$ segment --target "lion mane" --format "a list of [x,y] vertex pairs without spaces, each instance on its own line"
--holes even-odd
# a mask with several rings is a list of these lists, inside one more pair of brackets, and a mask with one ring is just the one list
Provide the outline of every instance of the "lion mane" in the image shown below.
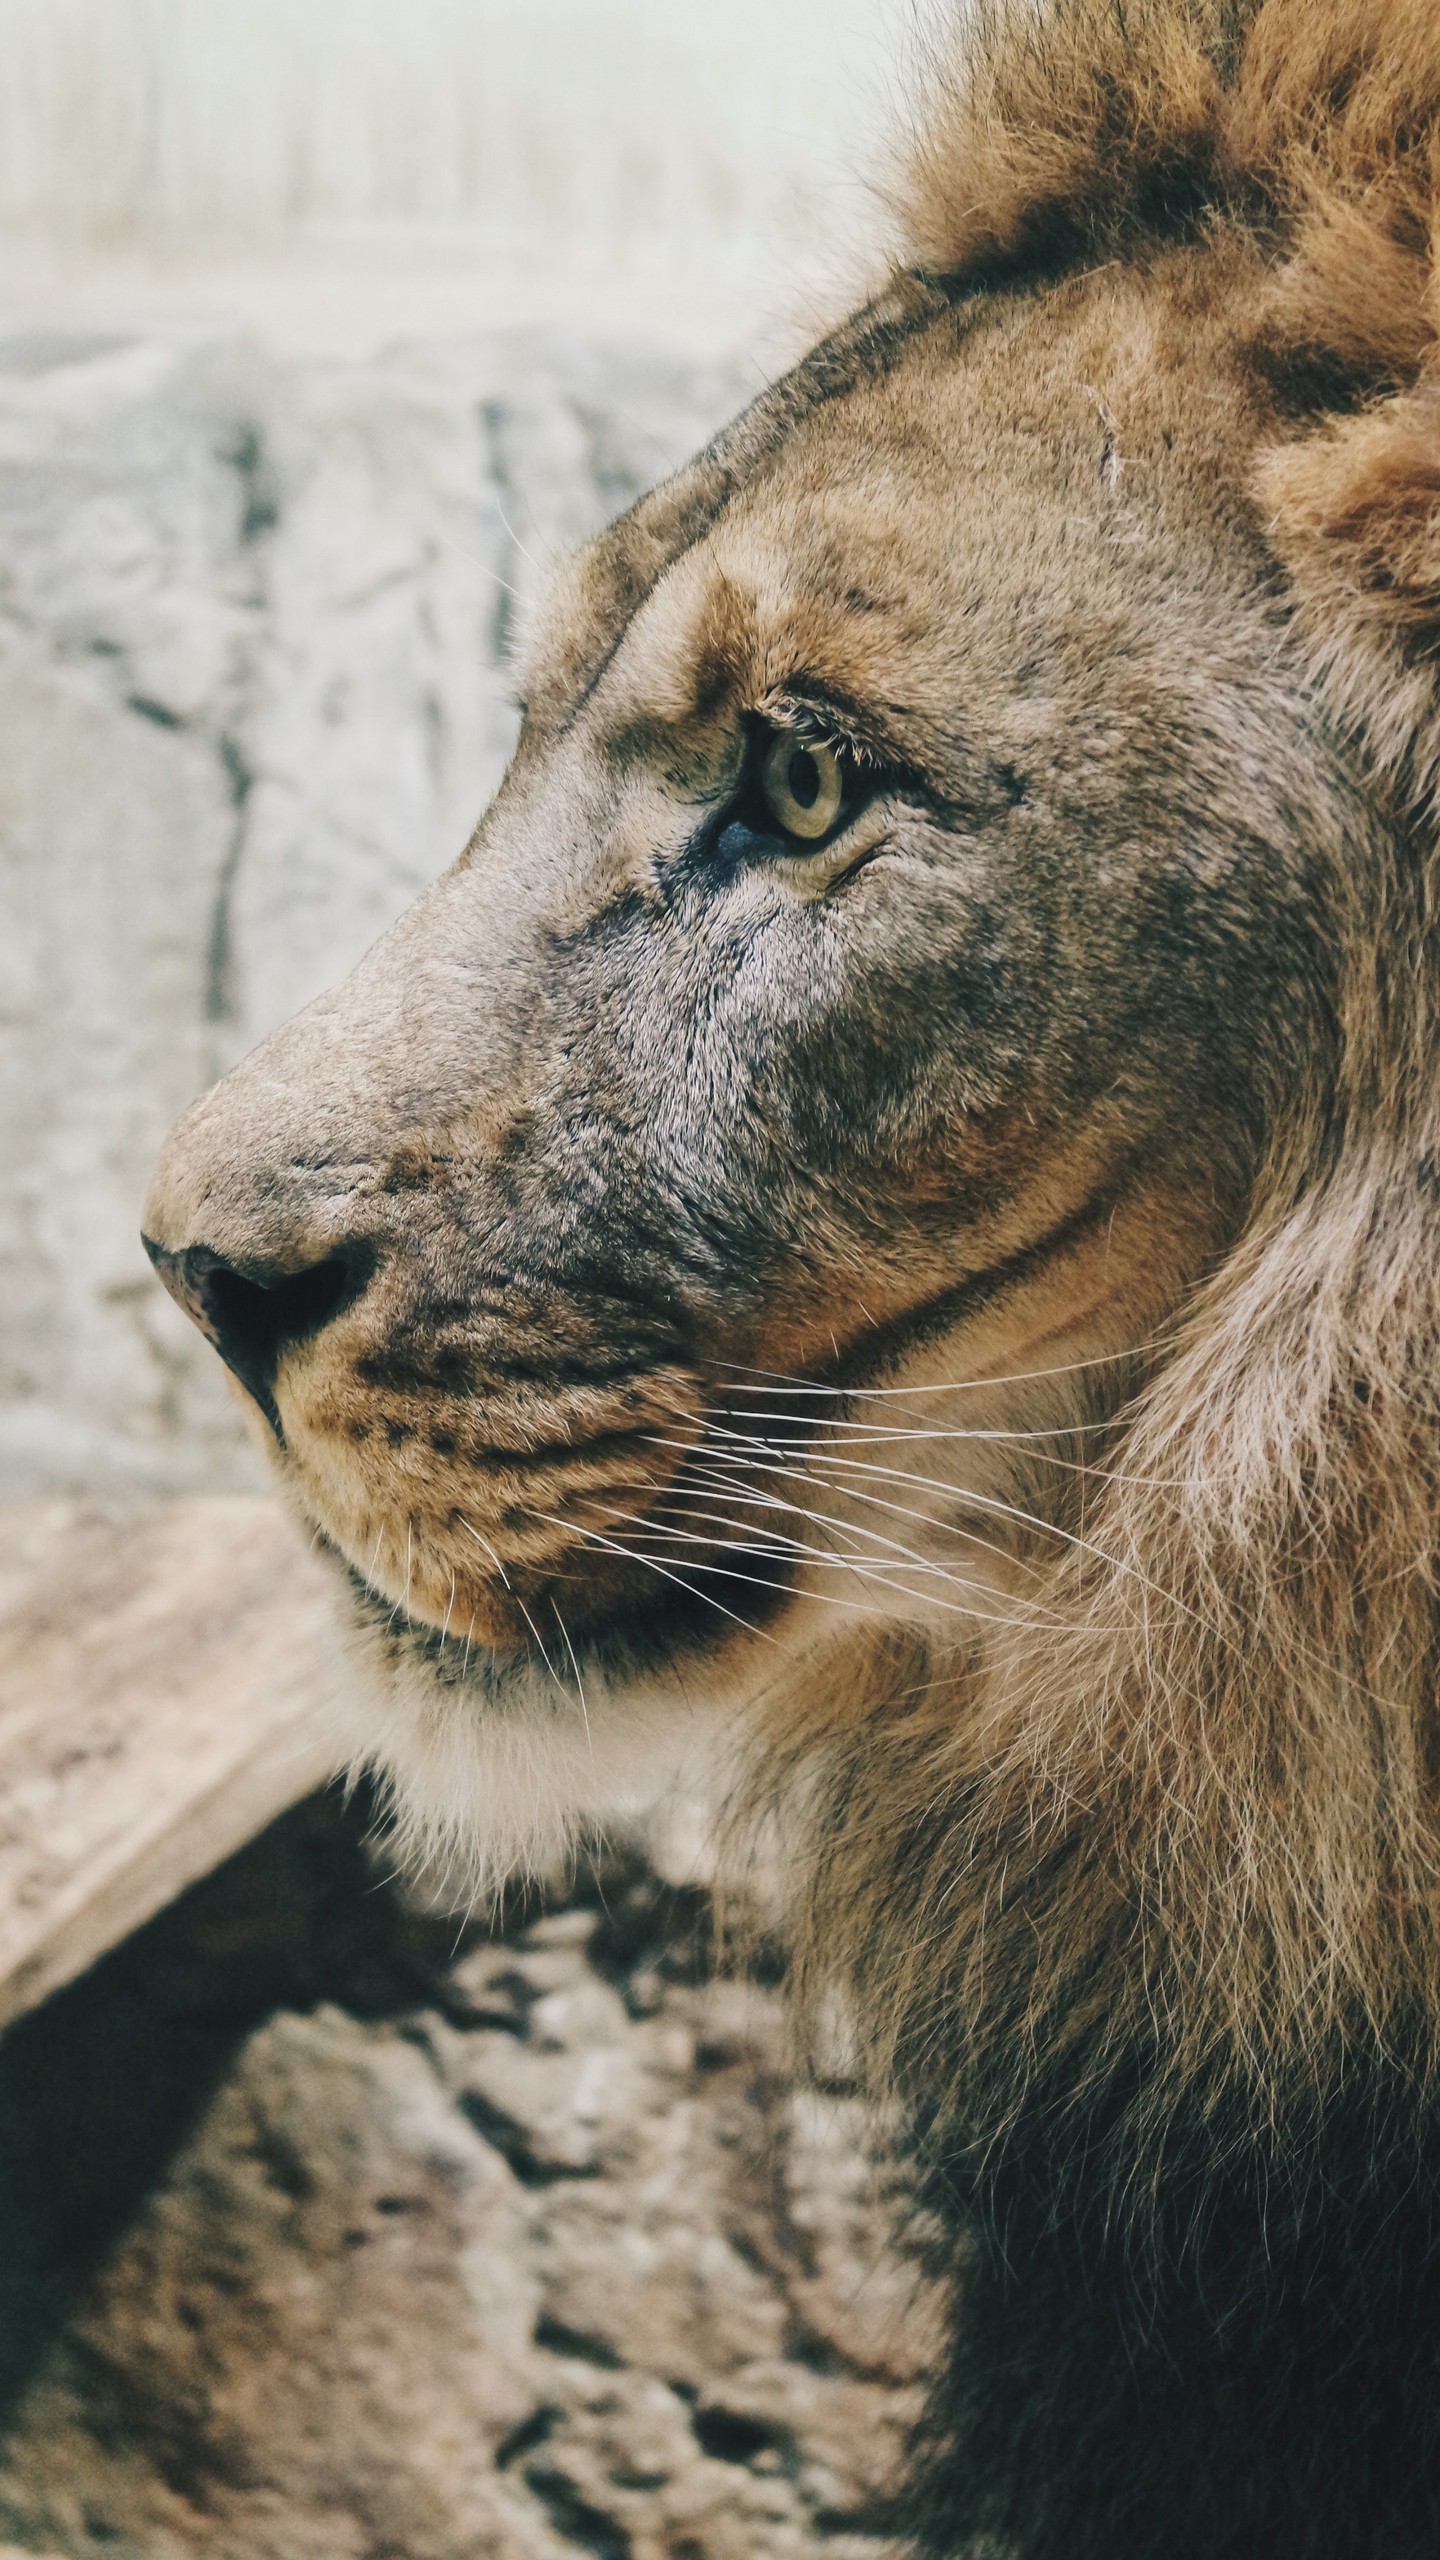
[[872,1659],[772,1749],[762,1790],[807,1788],[815,1869],[801,1907],[801,1973],[812,1989],[846,1971],[875,2034],[876,2074],[922,2110],[941,2193],[986,2226],[991,2318],[970,2299],[941,2429],[934,2544],[1047,2553],[1415,2554],[1440,2547],[1440,2198],[1440,1557],[1440,947],[1436,931],[1440,686],[1440,16],[1429,0],[1270,0],[1260,8],[1065,1],[988,10],[928,66],[928,103],[893,193],[911,259],[952,281],[1137,256],[1176,227],[1240,212],[1268,253],[1248,326],[1250,360],[1274,390],[1281,424],[1252,467],[1253,496],[1292,590],[1333,715],[1396,810],[1392,860],[1347,883],[1334,1089],[1296,1088],[1274,1124],[1248,1221],[1068,1506],[1075,1538],[1023,1618],[946,1688],[930,1660]]
[[[468,1792],[482,1682],[491,1779],[519,1805],[555,1771],[558,1677],[539,1623],[590,1574],[573,1681],[643,1756],[669,1671],[614,1631],[638,1564],[800,1558],[733,1469],[737,1430],[790,1483],[800,1442],[753,1431],[758,1398],[848,1392],[833,1277],[884,1259],[865,1204],[876,1158],[835,1176],[819,1210],[796,1170],[833,1146],[809,1094],[890,1091],[893,985],[864,976],[888,909],[859,951],[869,1089],[764,985],[737,1050],[726,1028],[776,839],[755,795],[795,752],[804,789],[868,790],[864,700],[911,718],[915,765],[941,749],[968,859],[1036,824],[1017,749],[985,759],[946,728],[934,584],[885,655],[890,520],[806,516],[806,469],[860,486],[890,414],[909,470],[942,387],[996,305],[1047,314],[1147,382],[1146,314],[1226,349],[1223,399],[1147,410],[1141,466],[1102,389],[1072,383],[1059,471],[1078,546],[1133,466],[1154,489],[1187,433],[1217,495],[1162,546],[1151,601],[1205,542],[1246,564],[1235,648],[1211,647],[1192,708],[1164,692],[1174,763],[1131,759],[1132,706],[1172,682],[1176,633],[1096,726],[1096,780],[1063,771],[1094,842],[1126,790],[1219,886],[1184,1075],[1153,1105],[1192,1208],[1106,1228],[1058,1179],[1020,1025],[1005,1018],[965,1094],[967,1216],[1016,1288],[1039,1266],[1128,1272],[1129,1336],[1097,1331],[981,1427],[931,1438],[996,1444],[1014,1571],[957,1633],[920,1608],[817,1620],[784,1658],[744,1648],[723,1712],[744,1742],[734,1824],[783,1842],[802,2017],[847,1987],[875,2088],[905,2100],[930,2208],[957,2273],[954,2345],[918,2455],[913,2530],[928,2551],[975,2560],[1431,2560],[1440,2545],[1440,963],[1436,910],[1440,708],[1440,17],[1432,0],[977,0],[927,46],[888,191],[899,254],[879,297],[561,575],[525,680],[528,746],[468,856],[353,982],[196,1107],[167,1152],[148,1221],[158,1265],[266,1414],[302,1513],[332,1546],[389,1687],[368,1748],[440,1825]],[[472,1019],[456,967],[423,959],[434,918],[461,914],[510,829],[488,916],[526,1033],[486,1029],[485,1084],[454,1081]],[[543,795],[605,720],[607,792],[586,766],[585,841],[607,844],[639,791],[646,866],[587,917],[559,854],[572,802]],[[909,1187],[886,1285],[915,1303],[954,1165],[908,1098],[886,1125]],[[720,844],[743,911],[701,1005],[663,974]],[[1043,1056],[1084,1065],[1121,927],[1096,898],[1066,945],[1088,993]],[[986,1021],[979,928],[1003,941],[1007,867],[997,860],[945,980]],[[811,933],[804,808],[764,928]],[[1212,790],[1260,904],[1230,907],[1201,799]],[[363,1062],[314,1132],[300,1104],[345,1039]],[[723,1251],[689,1204],[733,1138]],[[390,1209],[402,1193],[424,1225],[423,1277],[397,1277]],[[1124,532],[1096,571],[1096,617],[1123,637]],[[1113,1116],[1078,1119],[1094,1146],[1146,1088],[1122,1036]],[[782,697],[795,626],[812,670],[842,664],[860,676]],[[1230,958],[1273,921],[1284,998]],[[883,898],[872,839],[822,884]],[[1000,731],[1034,674],[1034,653],[972,716]],[[664,852],[685,810],[724,806],[729,830]],[[491,1097],[533,1052],[550,1062],[508,1119]],[[921,836],[910,880],[932,938],[945,928]],[[543,975],[515,916],[546,882]],[[673,1292],[724,1356],[699,1375]],[[1011,1166],[1045,1202],[1015,1245]],[[1021,921],[1019,975],[1040,990],[1046,949]],[[760,741],[737,784],[732,692]],[[905,910],[904,988],[932,966]],[[990,608],[981,568],[965,600],[965,647]],[[1023,551],[1025,477],[995,578]],[[1122,895],[1159,932],[1143,862]],[[1268,750],[1277,669],[1292,746]],[[793,614],[774,561],[805,563]],[[687,1246],[654,1274],[665,1220]],[[351,1243],[358,1200],[381,1241]]]
[[[810,1961],[825,1975],[842,1949],[895,2038],[881,2065],[932,2073],[933,2040],[965,2018],[965,2071],[992,2066],[1018,2108],[1054,2049],[1078,2100],[1076,2054],[1094,2040],[1089,2070],[1137,2036],[1167,2048],[1167,2076],[1136,2095],[1162,2140],[1171,2088],[1222,2070],[1265,2111],[1328,2085],[1350,2055],[1404,2049],[1406,2085],[1428,2095],[1440,2063],[1440,1837],[1436,1548],[1440,1506],[1440,983],[1434,836],[1440,729],[1440,18],[1426,0],[1275,0],[1256,8],[1056,0],[1056,6],[984,10],[927,83],[936,90],[896,196],[910,258],[956,285],[1122,254],[1237,201],[1272,252],[1249,332],[1252,361],[1281,386],[1291,425],[1260,454],[1252,479],[1269,538],[1291,576],[1336,715],[1397,812],[1393,862],[1348,886],[1334,1089],[1297,1088],[1276,1117],[1246,1223],[1071,1499],[1075,1535],[1039,1595],[992,1646],[962,1715],[944,1690],[910,1686],[906,1657],[857,1665],[855,1691],[812,1703],[794,1757],[815,1785],[820,1889],[810,1902]],[[1122,2209],[1144,2221],[1148,2188],[1131,2184]]]

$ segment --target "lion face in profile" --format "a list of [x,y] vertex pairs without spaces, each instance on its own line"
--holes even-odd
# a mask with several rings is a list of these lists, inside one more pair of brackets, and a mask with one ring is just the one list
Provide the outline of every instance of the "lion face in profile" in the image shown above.
[[780,1826],[801,1988],[840,1977],[859,1998],[874,2076],[914,2104],[944,2209],[982,2234],[936,2438],[955,2450],[924,2527],[930,2550],[1121,2556],[1431,2555],[1440,2541],[1440,1393],[1440,889],[1435,847],[1440,741],[1440,35],[1430,0],[1001,0],[970,12],[910,157],[908,253],[882,294],[564,573],[532,649],[517,758],[466,853],[360,966],[191,1110],[165,1149],[146,1219],[157,1266],[242,1381],[286,1492],[348,1588],[363,1679],[358,1749],[389,1772],[412,1817],[504,1867],[626,1793],[672,1728],[708,1721],[735,1745],[741,1795]]
[[1329,973],[1314,873],[1345,812],[1241,486],[1261,422],[1233,345],[1234,273],[1185,248],[1155,268],[955,298],[908,278],[766,399],[717,450],[584,553],[559,583],[525,672],[525,729],[507,782],[460,860],[342,987],[280,1033],[192,1111],[168,1146],[146,1218],[163,1270],[252,1394],[291,1501],[345,1568],[409,1785],[436,1744],[480,1825],[507,1723],[605,1757],[630,1695],[728,1693],[873,1621],[978,1629],[1032,1579],[1053,1503],[1040,1457],[1096,1421],[1232,1233],[1284,1078],[1315,1048]]

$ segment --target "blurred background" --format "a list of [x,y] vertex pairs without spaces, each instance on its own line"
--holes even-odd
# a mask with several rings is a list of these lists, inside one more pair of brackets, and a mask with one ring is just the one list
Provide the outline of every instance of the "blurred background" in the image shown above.
[[337,976],[460,846],[500,774],[513,734],[506,659],[546,565],[689,452],[863,285],[882,221],[868,182],[903,49],[905,0],[219,0],[0,0],[0,1270],[0,1492],[224,1490],[253,1480],[215,1365],[151,1284],[135,1236],[147,1166],[174,1111],[285,1013]]
[[0,8],[0,286],[12,311],[132,316],[228,310],[279,347],[359,352],[398,328],[570,325],[592,334],[624,329],[708,353],[743,345],[811,280],[832,278],[837,244],[863,217],[863,173],[875,96],[895,58],[891,0],[350,0],[4,0]]

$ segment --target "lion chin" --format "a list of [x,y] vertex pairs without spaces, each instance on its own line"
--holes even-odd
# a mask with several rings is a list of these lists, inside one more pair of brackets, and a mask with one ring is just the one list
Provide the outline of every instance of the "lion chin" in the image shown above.
[[698,456],[562,569],[530,646],[516,759],[461,858],[355,971],[192,1107],[165,1148],[145,1218],[157,1271],[234,1371],[286,1497],[348,1594],[352,1754],[387,1774],[409,1835],[480,1889],[673,1786],[723,1790],[736,1840],[768,1827],[790,1892],[796,2001],[849,1996],[875,2089],[901,2100],[957,2275],[954,2348],[936,2383],[908,2523],[923,2551],[1029,2560],[1430,2560],[1440,2547],[1440,967],[1435,884],[1440,718],[1440,16],[1422,0],[1003,0],[958,13],[891,185],[905,238],[881,290]]
[[712,1794],[722,1755],[715,1713],[685,1699],[676,1685],[615,1687],[596,1673],[578,1685],[536,1657],[479,1650],[463,1669],[439,1670],[423,1642],[374,1623],[376,1604],[367,1600],[352,1616],[348,1649],[353,1676],[335,1703],[340,1750],[353,1767],[379,1773],[395,1805],[398,1853],[463,1903],[486,1899],[512,1880],[549,1879],[569,1868],[582,1841],[654,1818],[669,1802]]

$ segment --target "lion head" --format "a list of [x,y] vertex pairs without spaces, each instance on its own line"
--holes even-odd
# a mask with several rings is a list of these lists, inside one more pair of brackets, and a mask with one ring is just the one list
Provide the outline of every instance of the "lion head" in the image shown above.
[[1087,2088],[1143,2042],[1147,2123],[1159,2078],[1220,2067],[1264,2092],[1439,2021],[1433,1699],[1440,1241],[1433,918],[1440,417],[1432,240],[1440,43],[1422,0],[1053,1],[971,16],[898,182],[909,245],[877,297],[562,572],[530,644],[515,762],[461,858],[359,966],[191,1108],[166,1145],[145,1218],[156,1267],[238,1377],[287,1498],[343,1580],[362,1676],[360,1749],[389,1771],[413,1815],[507,1861],[626,1791],[672,1726],[718,1726],[785,1829],[816,1962],[854,1972],[899,2066],[995,2126],[1054,2067]]

